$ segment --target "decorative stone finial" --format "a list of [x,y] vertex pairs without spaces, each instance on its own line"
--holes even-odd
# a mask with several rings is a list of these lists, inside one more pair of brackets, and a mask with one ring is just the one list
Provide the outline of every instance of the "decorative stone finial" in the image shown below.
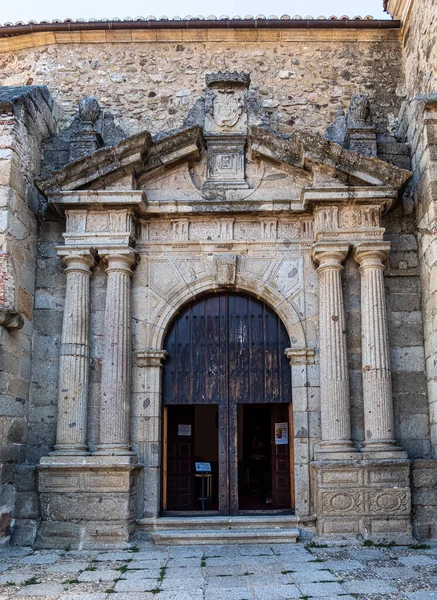
[[79,104],[78,116],[73,123],[74,128],[71,137],[69,159],[70,162],[91,154],[103,146],[103,141],[99,132],[98,133],[99,126],[96,124],[102,112],[100,105],[95,97],[91,96],[82,99]]
[[347,131],[345,143],[347,148],[353,151],[361,154],[365,156],[377,156],[377,146],[376,142],[377,136],[377,131],[372,122],[370,112],[370,101],[368,96],[364,94],[359,94],[352,98],[349,108],[347,118]]
[[79,104],[79,116],[80,120],[84,123],[94,124],[97,120],[101,113],[101,109],[97,99],[93,95],[82,99]]
[[370,101],[368,96],[364,94],[358,94],[352,98],[349,108],[348,113],[348,126],[357,127],[370,125]]
[[336,111],[336,117],[335,122],[328,126],[325,134],[325,138],[333,142],[338,144],[343,145],[345,140],[347,127],[346,124],[346,119],[345,112],[341,109]]

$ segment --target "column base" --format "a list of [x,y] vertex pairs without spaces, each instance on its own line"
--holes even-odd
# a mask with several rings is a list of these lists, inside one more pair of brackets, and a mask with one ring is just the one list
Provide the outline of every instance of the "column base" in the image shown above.
[[379,441],[365,442],[362,447],[361,451],[363,458],[367,460],[388,459],[392,458],[395,459],[404,459],[408,458],[407,453],[403,451],[401,447],[397,446],[395,442],[390,440],[381,440]]
[[101,456],[71,457],[64,455],[52,455],[41,459],[38,469],[38,488],[41,510],[41,520],[36,541],[36,548],[64,548],[69,545],[72,549],[98,549],[128,547],[131,540],[136,536],[137,477],[140,465],[135,464],[137,457],[127,456]]
[[346,440],[344,441],[325,441],[320,443],[315,452],[316,460],[358,460],[360,456],[357,450],[353,445],[351,441]]
[[54,451],[49,454],[51,455],[55,455],[76,456],[86,456],[90,454],[88,450],[87,446],[83,445],[58,444],[54,446]]
[[375,541],[392,540],[402,543],[412,543],[410,476],[409,478],[410,464],[408,460],[384,460],[324,461],[311,462],[311,472],[314,485],[314,505],[317,518],[317,535],[321,538],[341,540],[355,540],[370,539]]
[[134,451],[132,451],[130,446],[121,444],[98,444],[96,450],[93,454],[94,456],[98,455],[107,456],[134,456],[136,455]]

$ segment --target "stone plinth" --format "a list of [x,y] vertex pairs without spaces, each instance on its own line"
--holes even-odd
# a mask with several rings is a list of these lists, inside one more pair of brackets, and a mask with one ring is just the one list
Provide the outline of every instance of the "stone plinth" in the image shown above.
[[353,539],[392,540],[403,543],[410,543],[412,539],[411,526],[411,500],[409,474],[411,465],[407,459],[373,461],[369,460],[319,461],[311,463],[311,470],[314,493],[314,512],[317,516],[316,532],[318,536],[326,538],[355,540]]
[[413,516],[413,529],[414,535],[420,539],[437,539],[437,460],[412,460],[412,497],[414,509]]
[[72,457],[51,456],[42,459],[38,468],[39,474],[39,491],[42,520],[37,534],[36,548],[63,548],[67,545],[76,549],[110,548],[127,546],[135,536],[137,483],[138,466],[134,462],[134,457],[110,457],[102,456]]

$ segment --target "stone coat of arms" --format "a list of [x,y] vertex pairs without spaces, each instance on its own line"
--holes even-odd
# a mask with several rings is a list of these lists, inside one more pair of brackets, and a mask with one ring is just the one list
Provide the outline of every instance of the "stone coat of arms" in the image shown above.
[[211,114],[216,124],[220,127],[232,127],[237,123],[243,111],[241,96],[232,89],[227,88],[217,90],[213,98]]

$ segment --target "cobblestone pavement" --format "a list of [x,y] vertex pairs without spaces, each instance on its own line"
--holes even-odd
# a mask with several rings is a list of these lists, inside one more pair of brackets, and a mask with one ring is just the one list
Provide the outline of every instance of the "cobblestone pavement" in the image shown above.
[[344,546],[326,547],[298,544],[162,547],[157,547],[147,542],[140,542],[132,550],[108,552],[90,551],[35,551],[25,548],[0,549],[0,600],[13,598],[58,600],[232,600],[337,599],[381,600],[386,599],[437,600],[437,546]]

